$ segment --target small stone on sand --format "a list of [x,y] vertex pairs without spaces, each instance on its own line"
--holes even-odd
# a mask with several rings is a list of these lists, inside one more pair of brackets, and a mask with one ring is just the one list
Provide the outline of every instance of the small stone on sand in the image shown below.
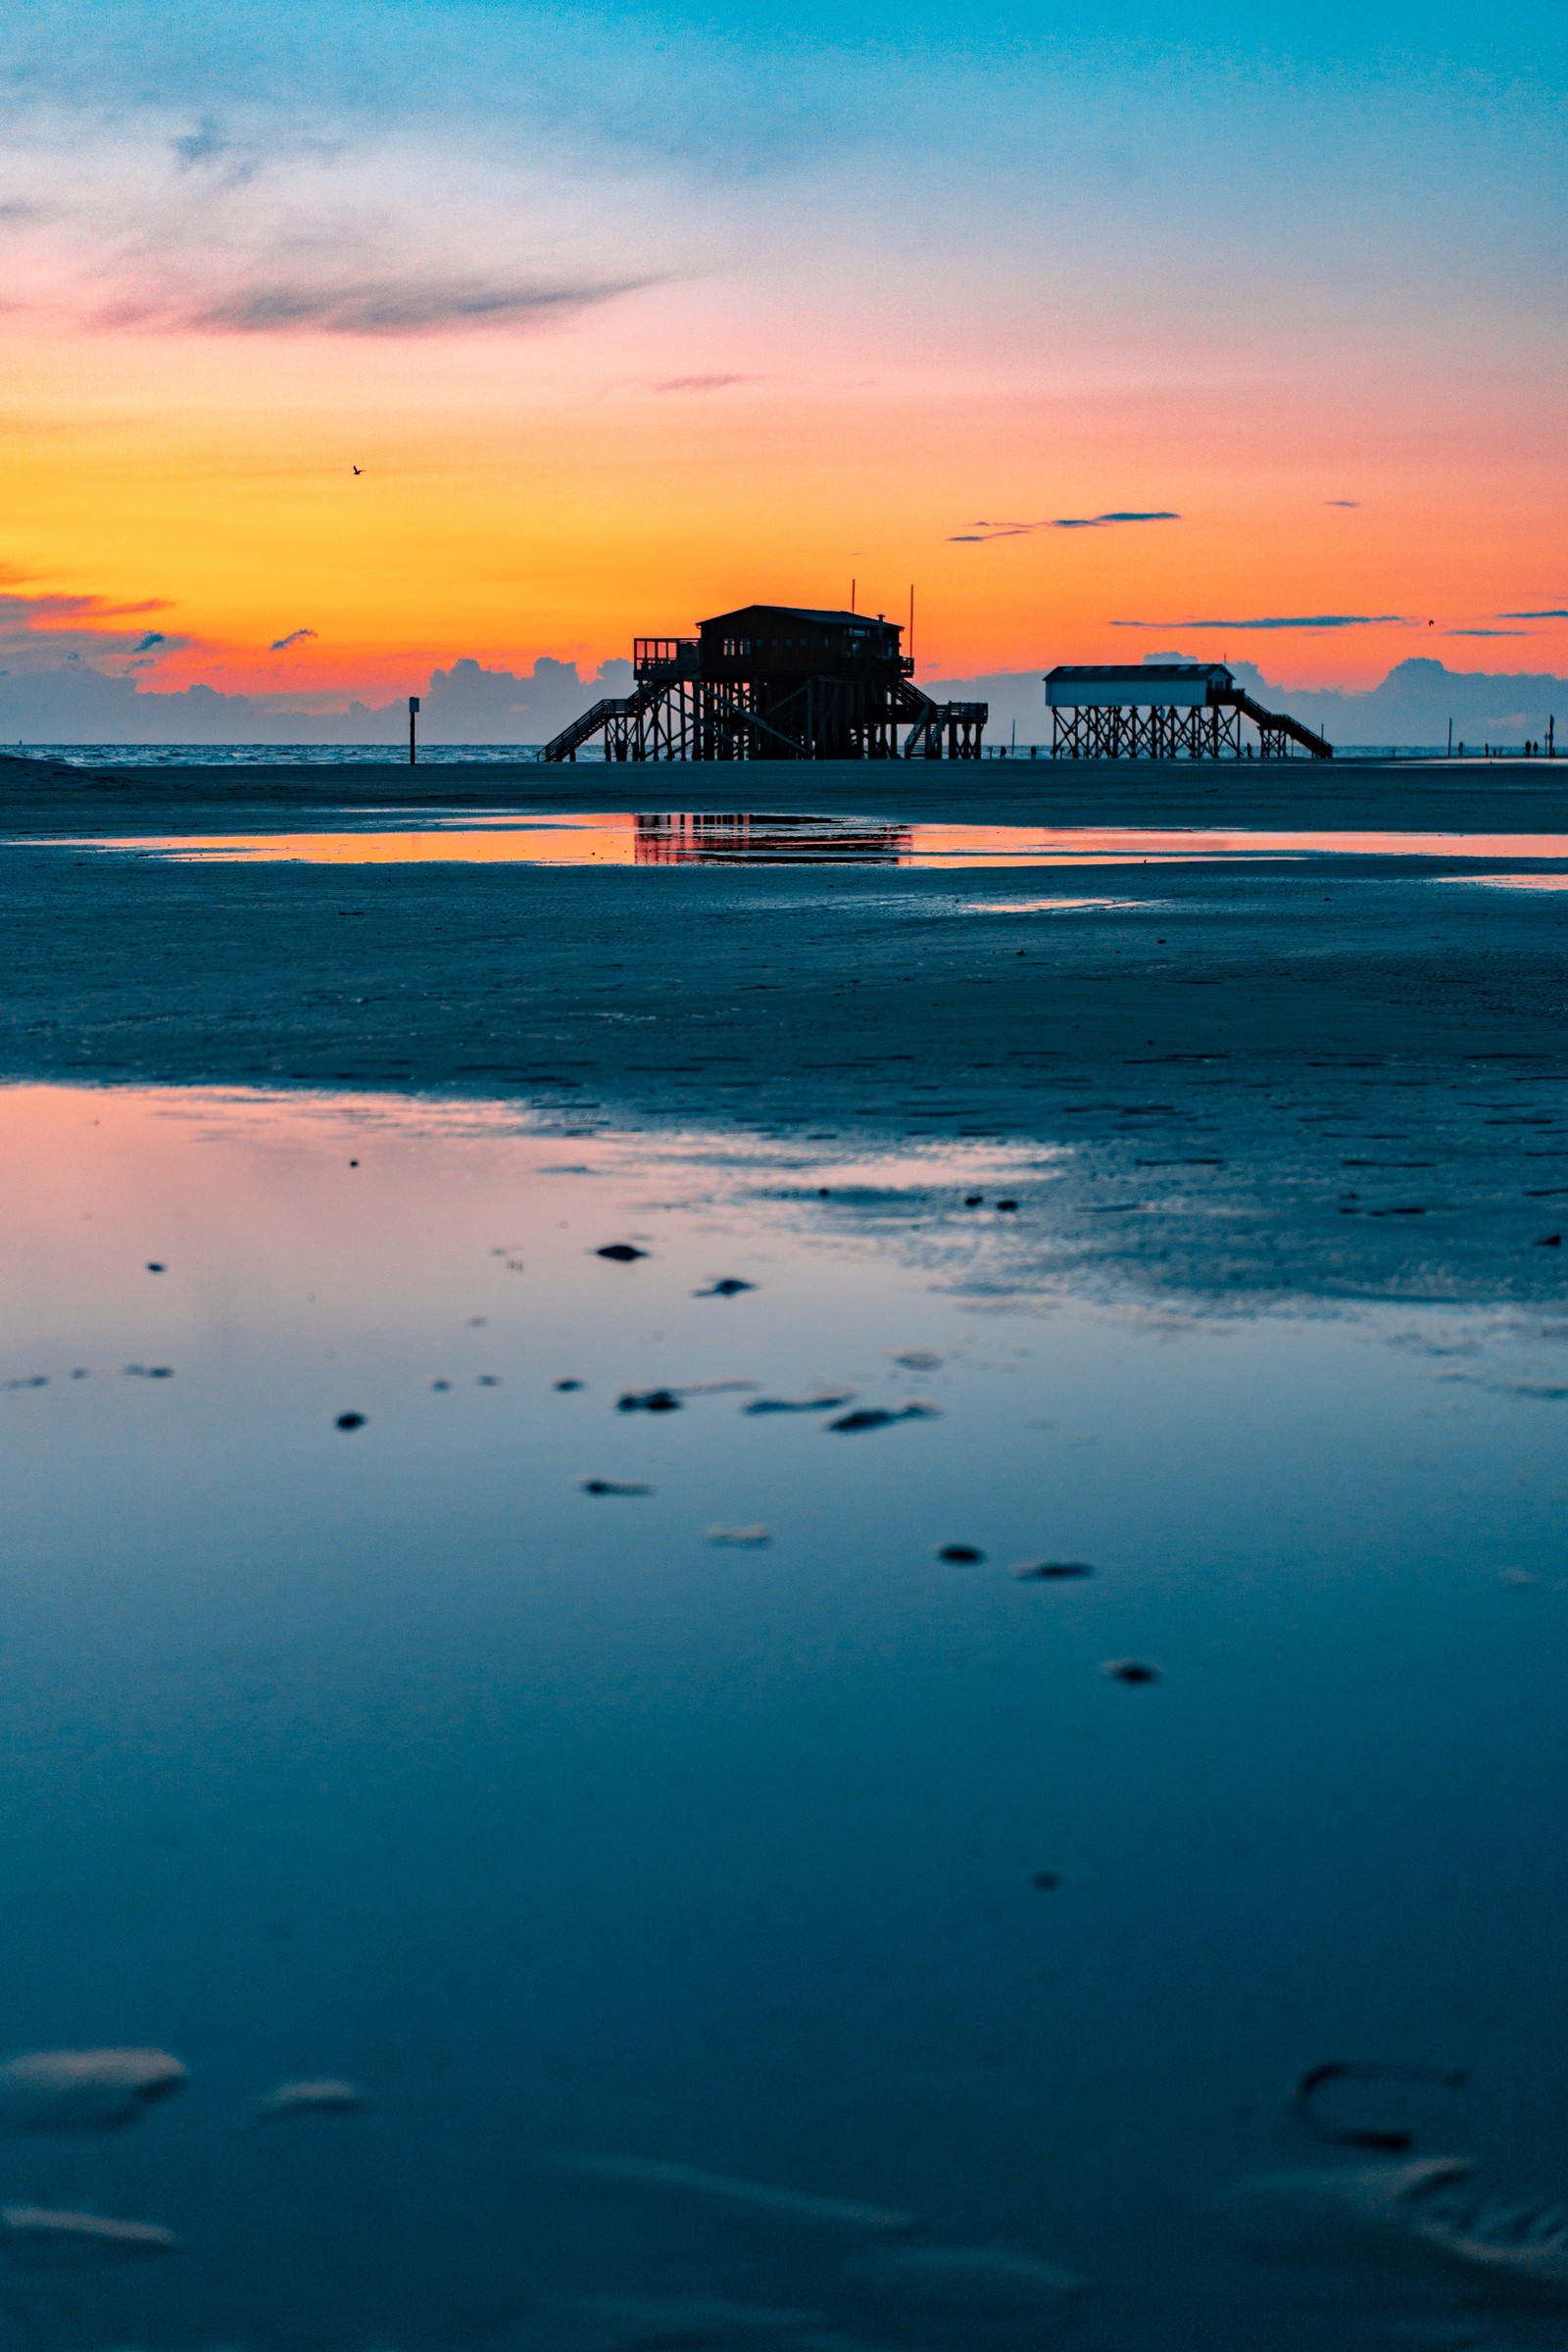
[[159,2225],[107,2219],[87,2213],[22,2206],[0,2208],[0,2257],[22,2269],[74,2270],[178,2251],[179,2241],[172,2231]]
[[1130,1685],[1151,1685],[1160,1680],[1160,1669],[1152,1664],[1134,1659],[1118,1659],[1104,1662],[1101,1670],[1105,1677]]
[[734,1527],[722,1525],[711,1525],[705,1530],[706,1540],[710,1544],[732,1547],[760,1548],[770,1544],[772,1540],[771,1530],[765,1525],[760,1523],[755,1525]]
[[600,1247],[596,1252],[600,1257],[618,1263],[629,1263],[648,1255],[646,1251],[630,1244],[618,1243]]
[[567,1378],[555,1381],[554,1388],[559,1393],[568,1393],[580,1390],[584,1385],[582,1381],[572,1378]]
[[580,1491],[592,1495],[641,1496],[651,1494],[654,1491],[651,1486],[642,1483],[610,1481],[598,1478],[581,1478],[577,1483]]
[[697,1292],[694,1296],[700,1298],[716,1297],[729,1298],[752,1290],[757,1286],[740,1278],[724,1277],[714,1281],[709,1289]]
[[311,2115],[342,2116],[360,2111],[366,2103],[364,2093],[357,2084],[342,2079],[289,2080],[256,2100],[255,2112],[260,2121]]
[[980,1547],[960,1543],[953,1543],[938,1547],[935,1556],[940,1560],[955,1564],[977,1564],[983,1562],[987,1555]]
[[346,1411],[336,1417],[335,1426],[341,1431],[353,1431],[366,1425],[366,1416],[356,1411]]
[[926,1399],[911,1400],[900,1409],[859,1408],[843,1416],[827,1425],[831,1431],[844,1434],[858,1434],[882,1428],[906,1420],[934,1417],[940,1414],[940,1408]]
[[42,2051],[24,2054],[0,2067],[0,2128],[31,2132],[76,2132],[117,2129],[133,2122],[149,2108],[180,2088],[187,2080],[187,2068],[169,2053],[157,2049],[111,2047],[98,2049]]
[[1020,1563],[1011,1572],[1020,1581],[1061,1581],[1091,1578],[1095,1573],[1093,1566],[1086,1562],[1046,1560]]
[[617,1398],[616,1409],[622,1412],[639,1410],[661,1413],[681,1409],[682,1401],[678,1394],[666,1388],[658,1388],[642,1392],[625,1392]]
[[741,1409],[748,1415],[760,1415],[793,1412],[809,1412],[829,1410],[851,1402],[857,1393],[854,1389],[835,1392],[819,1391],[798,1398],[759,1397]]

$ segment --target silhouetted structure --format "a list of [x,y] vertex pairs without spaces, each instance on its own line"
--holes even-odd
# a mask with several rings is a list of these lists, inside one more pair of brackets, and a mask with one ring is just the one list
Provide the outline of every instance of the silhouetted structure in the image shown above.
[[[1053,759],[1126,759],[1162,760],[1255,757],[1274,760],[1301,756],[1332,760],[1333,751],[1327,740],[1291,716],[1268,711],[1236,684],[1232,671],[1222,664],[1152,663],[1132,665],[1058,665],[1046,676],[1046,701],[1053,713]],[[1242,734],[1244,717],[1257,730],[1256,753]]]
[[571,760],[597,734],[609,760],[819,760],[978,758],[988,707],[985,703],[937,703],[912,684],[913,662],[902,653],[900,625],[851,612],[755,605],[700,622],[696,638],[638,638],[634,647],[634,691],[627,697],[603,699],[545,745],[545,760]]

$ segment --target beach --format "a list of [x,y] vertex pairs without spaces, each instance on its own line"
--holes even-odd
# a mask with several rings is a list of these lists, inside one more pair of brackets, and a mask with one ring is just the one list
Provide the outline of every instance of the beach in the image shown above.
[[[1213,1293],[1554,1300],[1562,1263],[1546,1241],[1568,1208],[1563,1005],[1568,984],[1568,894],[1486,882],[1487,874],[1538,874],[1568,830],[1568,774],[1543,762],[1059,769],[1041,761],[831,767],[141,769],[84,779],[0,766],[4,917],[11,954],[0,1060],[9,1077],[451,1094],[538,1103],[580,1124],[711,1126],[889,1141],[996,1136],[1055,1153],[1037,1204],[1034,1241],[1095,1279]],[[1334,847],[1216,858],[1102,845],[1098,860],[1001,867],[980,855],[917,871],[896,863],[680,865],[359,860],[352,837],[459,821],[727,805],[882,824],[1510,837],[1544,853],[1333,854]],[[106,839],[342,834],[328,862],[193,862],[102,851]]]
[[0,769],[0,904],[9,953],[0,1048],[3,1880],[19,1929],[0,1952],[5,2294],[28,2344],[238,2345],[252,2352],[1388,2352],[1400,2343],[1556,2343],[1564,2298],[1559,1826],[1562,1572],[1568,798],[1541,765],[1073,773],[1004,761],[912,770],[122,770]]

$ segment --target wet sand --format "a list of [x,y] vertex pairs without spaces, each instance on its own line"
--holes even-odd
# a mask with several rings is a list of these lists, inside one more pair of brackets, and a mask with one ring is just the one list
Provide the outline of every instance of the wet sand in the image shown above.
[[[0,763],[0,898],[9,951],[0,1055],[6,1077],[453,1093],[523,1100],[567,1128],[673,1123],[813,1138],[989,1138],[1065,1149],[1028,1211],[1040,1257],[1101,1278],[1232,1301],[1282,1295],[1558,1301],[1568,1222],[1568,895],[1465,886],[1466,860],[1386,858],[958,872],[864,868],[194,865],[40,845],[42,839],[364,822],[370,811],[725,808],[983,823],[1134,824],[1568,833],[1568,768],[1521,762],[1109,770],[1022,761],[912,768],[135,770],[67,778],[32,763]],[[1022,910],[1054,895],[1136,901],[1133,908]]]

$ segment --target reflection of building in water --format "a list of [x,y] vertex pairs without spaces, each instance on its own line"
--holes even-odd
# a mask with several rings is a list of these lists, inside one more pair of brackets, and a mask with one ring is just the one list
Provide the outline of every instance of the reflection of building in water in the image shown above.
[[893,824],[770,816],[746,813],[671,812],[635,815],[635,858],[637,863],[787,863],[847,862],[894,865],[903,862],[911,853],[910,829]]
[[913,659],[901,650],[901,625],[855,612],[754,605],[703,620],[695,637],[638,638],[634,646],[634,690],[629,696],[604,698],[543,747],[546,761],[571,760],[597,737],[608,760],[978,759],[989,706],[980,702],[936,702],[913,683]]

